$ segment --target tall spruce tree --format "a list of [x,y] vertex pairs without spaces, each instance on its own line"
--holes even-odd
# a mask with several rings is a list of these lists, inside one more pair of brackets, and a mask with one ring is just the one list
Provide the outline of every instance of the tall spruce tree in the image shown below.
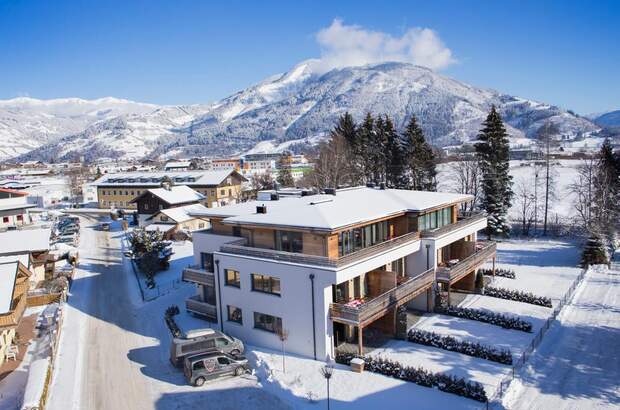
[[599,235],[604,238],[609,248],[615,252],[617,238],[618,222],[620,215],[620,176],[618,155],[614,153],[610,140],[606,139],[601,147],[598,156],[598,164],[597,171],[594,177],[594,191],[592,207],[593,219],[591,234]]
[[475,145],[476,153],[480,162],[482,173],[482,207],[488,213],[487,224],[487,232],[490,239],[494,235],[508,236],[510,232],[510,227],[507,220],[507,215],[513,197],[512,184],[512,178],[509,173],[509,152],[508,135],[501,118],[494,105],[483,123],[483,127],[478,137],[478,141]]
[[404,157],[403,162],[405,168],[404,172],[409,182],[409,188],[413,190],[436,191],[436,157],[432,150],[431,146],[427,143],[422,130],[417,123],[416,117],[412,115],[405,129],[401,140],[404,148],[402,148]]
[[375,135],[375,121],[371,114],[367,113],[366,117],[358,129],[358,152],[357,154],[360,162],[361,172],[363,175],[364,182],[374,182],[373,172],[375,168],[373,164],[372,145],[374,143]]
[[278,172],[277,180],[278,184],[282,187],[293,187],[295,183],[292,175],[291,168],[291,158],[292,154],[288,152],[284,152],[280,157],[277,164]]
[[365,177],[364,170],[364,155],[366,148],[364,143],[361,139],[361,134],[352,116],[347,111],[339,119],[337,124],[331,132],[331,136],[332,140],[340,138],[346,143],[348,153],[347,156],[351,161],[351,168],[352,172],[350,176],[352,179],[351,184],[358,184],[364,181]]
[[405,155],[401,139],[394,127],[393,123],[390,118],[386,116],[385,119],[385,133],[386,137],[385,156],[386,183],[389,188],[407,189],[408,185],[405,173]]
[[386,182],[386,171],[385,167],[387,159],[386,150],[387,138],[387,134],[385,118],[380,115],[374,122],[374,130],[371,136],[372,136],[369,142],[370,166],[373,180],[377,182]]

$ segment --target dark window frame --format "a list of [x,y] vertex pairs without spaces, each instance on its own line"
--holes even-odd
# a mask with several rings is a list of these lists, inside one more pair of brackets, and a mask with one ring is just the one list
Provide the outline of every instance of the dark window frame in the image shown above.
[[[252,273],[251,278],[252,291],[280,297],[282,293],[281,282],[280,278],[278,277],[267,275],[262,274]],[[263,284],[268,283],[268,286],[256,287],[257,282],[256,280],[259,276]],[[277,279],[278,287],[279,291],[274,291],[274,284]]]
[[[271,333],[276,334],[282,329],[282,318],[260,312],[255,311],[253,316],[254,322],[254,329],[256,329]],[[271,318],[272,323],[268,324],[267,321],[261,320],[256,320],[260,317],[267,318]]]
[[[236,323],[240,325],[244,324],[243,323],[243,313],[241,308],[233,305],[227,305],[227,319],[229,322]],[[238,310],[238,319],[233,318],[235,317],[234,313],[237,312]]]
[[[224,270],[225,282],[225,286],[235,287],[240,289],[240,272],[233,269],[226,269]],[[233,272],[237,275],[233,275],[235,276],[235,280],[229,280],[228,274],[229,272]]]

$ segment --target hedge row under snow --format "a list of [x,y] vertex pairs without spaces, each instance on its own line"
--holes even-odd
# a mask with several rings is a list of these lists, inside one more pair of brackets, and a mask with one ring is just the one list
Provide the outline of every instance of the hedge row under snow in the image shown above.
[[165,312],[164,319],[173,337],[178,337],[181,335],[181,331],[174,319],[175,314],[176,316],[180,311],[177,305],[173,305],[168,307]]
[[[516,279],[516,275],[514,270],[510,269],[498,268],[496,268],[495,272],[495,276],[507,278],[512,279]],[[478,270],[484,275],[491,276],[493,275],[493,273],[492,269],[488,269],[482,268]]]
[[[367,357],[360,357],[366,362],[364,366],[365,370],[405,381],[412,382],[425,387],[435,387],[442,391],[465,397],[482,402],[487,402],[487,397],[483,387],[480,383],[470,381],[454,376],[441,373],[434,373],[424,369],[405,366],[397,362],[380,358]],[[352,359],[359,356],[348,353],[338,353],[335,361],[341,364],[349,365]]]
[[436,312],[447,315],[466,319],[473,320],[498,326],[508,329],[512,329],[527,332],[532,332],[532,324],[519,318],[479,309],[463,308],[455,306],[445,306],[436,308]]
[[440,335],[432,332],[416,329],[412,329],[408,332],[407,339],[411,342],[434,347],[492,361],[508,365],[512,365],[512,355],[510,351],[506,349],[500,349],[471,342],[459,340],[451,336]]
[[524,292],[516,290],[501,288],[490,287],[486,287],[484,295],[488,296],[507,300],[511,300],[520,302],[527,303],[550,308],[552,307],[551,299],[547,297],[535,295],[529,292]]

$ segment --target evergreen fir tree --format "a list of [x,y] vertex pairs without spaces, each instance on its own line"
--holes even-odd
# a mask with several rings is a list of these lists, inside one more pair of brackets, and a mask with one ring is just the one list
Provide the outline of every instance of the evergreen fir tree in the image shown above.
[[385,133],[386,137],[385,156],[386,162],[385,166],[386,174],[386,183],[389,188],[407,189],[408,185],[405,174],[405,155],[400,137],[396,131],[390,118],[386,116],[385,119]]
[[385,167],[387,159],[386,153],[387,133],[385,119],[380,115],[374,122],[374,129],[369,142],[369,151],[371,172],[373,180],[377,182],[386,182],[386,172]]
[[358,135],[357,142],[358,149],[357,155],[360,162],[361,172],[363,176],[364,182],[374,182],[373,177],[373,173],[374,167],[372,163],[373,159],[371,145],[374,140],[375,127],[374,120],[371,114],[368,112],[361,126],[358,129]]
[[281,155],[277,165],[278,170],[277,183],[282,187],[293,187],[295,183],[291,171],[291,154],[287,152]]
[[600,236],[596,234],[591,234],[585,245],[582,253],[581,264],[582,267],[586,268],[590,265],[599,264],[607,264],[609,259],[606,250],[606,248]]
[[490,239],[493,234],[508,236],[510,229],[507,219],[507,214],[510,207],[513,195],[512,186],[512,178],[509,173],[509,153],[508,136],[499,114],[494,105],[483,124],[483,128],[478,137],[478,141],[475,146],[476,152],[479,159],[482,172],[482,206],[487,213],[487,232]]
[[331,132],[331,136],[332,140],[340,138],[346,142],[348,152],[347,156],[352,160],[351,168],[353,171],[351,184],[358,184],[364,181],[364,172],[363,155],[366,148],[360,138],[360,133],[356,124],[352,116],[347,111],[345,114],[340,117],[337,124]]
[[417,123],[416,117],[412,115],[402,137],[405,172],[409,181],[409,188],[415,190],[436,191],[436,159],[431,147],[426,141],[422,130]]

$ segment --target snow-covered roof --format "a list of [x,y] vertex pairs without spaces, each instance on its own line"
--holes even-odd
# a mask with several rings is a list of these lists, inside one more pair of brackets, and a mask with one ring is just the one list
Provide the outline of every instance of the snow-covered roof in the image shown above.
[[29,263],[30,257],[30,253],[26,251],[24,252],[10,255],[6,255],[0,256],[0,264],[4,263],[8,263],[17,261],[21,262],[24,266],[28,267],[31,264]]
[[10,311],[12,302],[15,284],[18,268],[18,261],[0,264],[0,314],[6,313]]
[[165,168],[187,168],[191,165],[191,161],[170,161],[165,164]]
[[234,170],[226,170],[208,171],[201,170],[197,171],[171,171],[149,172],[129,172],[123,173],[105,174],[91,184],[102,187],[127,186],[144,186],[159,187],[164,177],[169,177],[176,185],[201,186],[216,186],[222,183],[230,176],[234,174],[241,179],[246,180],[243,176]]
[[175,226],[174,224],[154,223],[146,226],[143,228],[147,231],[159,231],[166,232],[174,228]]
[[[149,189],[148,192],[165,202],[171,205],[181,204],[186,203],[199,201],[205,199],[204,195],[185,185],[173,186],[168,189],[164,188]],[[137,198],[131,201],[136,203]]]
[[[228,224],[282,226],[330,231],[406,212],[418,212],[452,204],[473,200],[471,195],[448,193],[358,187],[338,190],[335,196],[324,194],[282,199],[277,201],[253,201],[216,208],[208,208],[206,212],[191,213],[196,216],[224,218],[223,222]],[[256,207],[260,205],[266,205],[267,213],[257,214]]]
[[147,219],[153,219],[157,215],[161,213],[165,215],[174,222],[179,223],[185,222],[195,218],[189,214],[205,212],[209,209],[201,204],[192,204],[189,205],[171,208],[161,210],[149,218]]
[[49,244],[50,238],[50,228],[43,228],[41,229],[27,229],[11,231],[8,231],[0,233],[0,242],[2,245],[0,248],[0,254],[7,254],[48,250],[50,246]]

